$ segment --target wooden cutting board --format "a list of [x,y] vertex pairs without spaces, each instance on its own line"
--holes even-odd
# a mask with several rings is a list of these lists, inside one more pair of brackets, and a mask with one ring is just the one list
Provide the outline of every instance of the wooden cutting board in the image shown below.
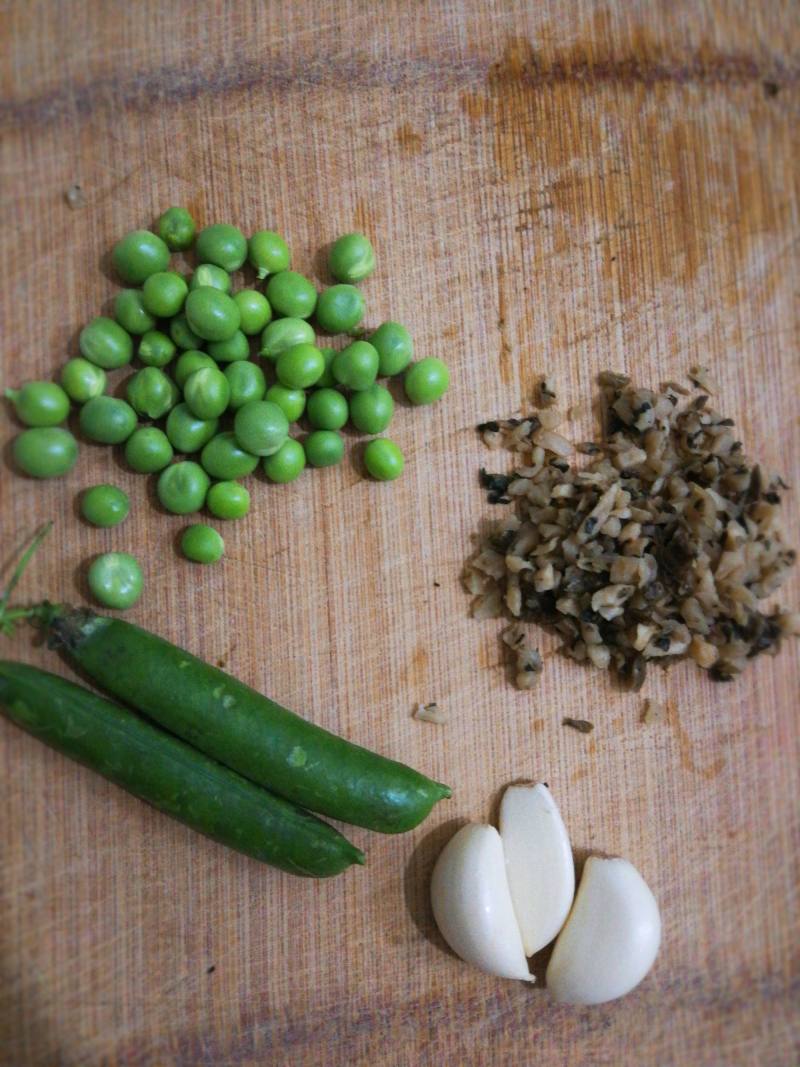
[[[146,565],[147,594],[130,615],[325,725],[452,783],[455,794],[417,831],[395,839],[352,830],[369,864],[328,883],[297,881],[200,838],[1,721],[0,1061],[11,1066],[314,1064],[789,1064],[798,1061],[798,645],[722,687],[687,665],[653,675],[643,693],[670,706],[665,722],[641,724],[641,699],[559,657],[545,639],[546,671],[536,692],[520,695],[506,683],[495,624],[471,621],[458,578],[473,532],[489,514],[475,475],[485,458],[473,425],[526,405],[539,374],[551,371],[566,405],[588,400],[599,368],[622,369],[647,386],[705,363],[720,387],[713,403],[736,420],[748,451],[796,485],[800,480],[798,320],[800,33],[797,4],[520,2],[250,4],[11,2],[1,9],[2,384],[53,375],[88,318],[107,308],[117,285],[107,269],[111,243],[173,203],[186,204],[201,222],[224,221],[286,233],[298,268],[327,283],[321,247],[343,231],[363,228],[375,241],[380,267],[364,287],[371,325],[391,316],[409,325],[420,353],[440,355],[452,366],[452,391],[432,410],[398,409],[392,432],[409,457],[406,475],[394,486],[364,482],[353,460],[279,488],[254,478],[252,515],[226,529],[226,562],[205,570],[178,559],[173,542],[184,522],[152,507],[152,488],[104,449],[87,445],[67,479],[40,485],[11,475],[7,446],[15,428],[4,414],[0,515],[3,562],[40,521],[55,519],[55,533],[26,576],[23,595],[82,602],[86,559],[109,548],[134,550]],[[523,775],[549,781],[579,850],[620,852],[640,867],[663,907],[664,947],[651,977],[627,1000],[590,1010],[553,1006],[543,989],[485,978],[447,953],[431,922],[426,885],[437,850],[463,819],[487,820],[501,786]],[[109,479],[132,493],[133,515],[119,530],[92,530],[75,517],[79,489]],[[22,632],[3,652],[66,673],[66,666]],[[414,705],[436,700],[450,719],[443,727],[413,720]],[[591,737],[561,727],[563,714],[594,720]],[[577,441],[593,432],[587,406],[568,429]],[[800,537],[797,492],[785,498],[788,526]],[[86,206],[70,209],[64,192],[80,183]],[[781,598],[798,606],[800,586],[795,575]]]

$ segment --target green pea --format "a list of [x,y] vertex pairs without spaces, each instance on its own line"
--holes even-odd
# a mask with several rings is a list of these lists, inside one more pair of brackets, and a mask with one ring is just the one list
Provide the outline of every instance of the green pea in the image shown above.
[[165,428],[168,439],[177,453],[190,454],[200,451],[216,434],[218,427],[218,419],[203,420],[193,414],[186,403],[180,403],[175,406],[168,415]]
[[439,359],[427,357],[411,365],[405,373],[404,382],[404,389],[407,397],[414,405],[427,405],[435,402],[445,393],[449,384],[449,371],[446,365]]
[[107,378],[104,370],[81,357],[70,359],[63,367],[60,378],[61,384],[64,390],[71,399],[77,403],[84,403],[96,396],[102,395],[106,388]]
[[354,329],[362,320],[365,309],[364,299],[359,290],[352,285],[340,284],[324,290],[319,296],[316,308],[316,320],[322,331],[329,334],[346,333]]
[[157,492],[158,498],[164,508],[171,513],[183,515],[198,511],[203,507],[210,482],[208,475],[200,465],[192,461],[184,460],[170,465],[163,469],[157,481]]
[[313,343],[315,339],[314,331],[309,323],[301,319],[289,317],[277,320],[269,323],[262,333],[259,355],[274,360],[284,351],[298,344],[305,343]]
[[294,439],[288,438],[276,453],[263,459],[262,463],[264,472],[272,482],[283,484],[291,482],[297,478],[306,466],[306,454],[302,445]]
[[301,274],[290,270],[285,270],[271,276],[266,288],[266,297],[273,311],[281,315],[306,320],[313,314],[317,301],[317,293],[313,284]]
[[190,291],[203,287],[212,287],[230,295],[232,284],[230,274],[223,268],[211,263],[199,264],[193,273],[189,283]]
[[350,417],[353,424],[361,433],[374,434],[382,433],[390,424],[394,410],[394,403],[391,393],[384,387],[376,384],[367,389],[353,394],[350,400]]
[[152,330],[144,334],[140,341],[137,354],[140,361],[149,367],[164,367],[170,363],[176,352],[176,345],[170,337],[158,330]]
[[181,551],[188,560],[203,564],[211,564],[219,561],[224,553],[224,540],[218,532],[206,524],[194,524],[186,528],[181,538]]
[[402,474],[405,462],[403,454],[399,447],[389,439],[379,438],[368,443],[364,451],[364,463],[370,475],[375,479],[381,481],[394,480]]
[[280,383],[290,389],[303,389],[308,388],[315,384],[324,371],[325,366],[324,357],[316,346],[309,344],[300,344],[287,349],[278,356],[276,362],[276,374]]
[[339,384],[356,391],[366,389],[374,384],[377,373],[379,361],[378,353],[370,343],[365,341],[354,341],[335,355],[332,364],[332,373],[334,378]]
[[143,295],[142,299],[146,311],[158,318],[169,318],[179,313],[183,307],[188,291],[187,283],[181,275],[173,271],[160,271],[151,275],[145,280],[142,291]]
[[61,386],[47,381],[28,382],[18,390],[6,389],[4,394],[13,404],[18,418],[25,424],[32,427],[43,427],[54,426],[64,421],[69,413],[70,407],[69,397]]
[[229,272],[237,270],[242,266],[247,255],[247,240],[239,228],[226,224],[215,224],[205,228],[199,232],[196,242],[196,253],[199,261],[217,265]]
[[79,343],[81,354],[89,361],[105,369],[113,369],[129,364],[133,356],[133,345],[131,337],[115,320],[100,315],[84,327],[80,334]]
[[184,385],[184,399],[191,412],[198,418],[206,420],[219,417],[227,409],[230,398],[230,388],[224,373],[215,367],[213,368],[201,368],[189,376]]
[[146,230],[137,230],[129,233],[115,245],[112,254],[112,260],[115,268],[122,279],[132,285],[140,285],[152,274],[166,269],[169,262],[169,249],[161,238]]
[[342,236],[335,241],[330,249],[328,262],[331,273],[339,281],[349,283],[359,282],[371,274],[375,266],[375,254],[369,239],[361,233],[354,232]]
[[252,289],[243,289],[236,293],[233,298],[239,309],[241,322],[239,327],[245,335],[252,336],[258,334],[265,328],[272,318],[272,310],[266,297],[261,293]]
[[228,340],[208,343],[208,352],[216,362],[233,362],[250,359],[250,347],[248,338],[241,330],[237,330]]
[[335,386],[336,382],[332,373],[332,363],[338,351],[330,346],[320,348],[325,364],[325,368],[322,374],[316,383],[316,388],[331,388]]
[[175,365],[173,372],[174,378],[179,388],[183,388],[188,377],[195,371],[204,368],[217,368],[217,363],[203,351],[189,349],[181,353]]
[[225,520],[233,520],[243,517],[248,513],[250,506],[250,495],[248,490],[237,482],[231,480],[218,482],[211,486],[207,494],[206,505],[211,514],[218,518]]
[[302,415],[306,406],[306,395],[303,389],[290,389],[276,382],[267,389],[265,399],[281,408],[289,422],[296,422]]
[[235,411],[250,401],[263,399],[266,391],[266,380],[263,372],[258,365],[248,360],[244,360],[229,364],[225,369],[224,373],[230,388],[230,394],[229,409]]
[[126,396],[129,403],[138,414],[153,420],[159,419],[168,413],[175,405],[178,395],[175,385],[159,368],[148,366],[134,374],[128,381],[126,387]]
[[143,300],[143,289],[123,289],[116,295],[114,303],[114,316],[117,322],[124,330],[133,335],[141,335],[154,328],[156,324],[155,318],[146,310]]
[[113,609],[126,610],[135,604],[140,597],[143,589],[143,577],[139,563],[131,554],[119,552],[111,552],[97,557],[89,567],[87,578],[89,587],[93,595],[100,604]]
[[172,206],[163,213],[158,220],[156,228],[158,234],[171,251],[182,251],[187,249],[192,245],[195,235],[195,222],[189,211],[182,207]]
[[33,477],[42,479],[62,476],[70,471],[78,458],[78,445],[73,435],[67,430],[57,427],[29,428],[16,436],[13,441],[12,450],[15,463],[20,470]]
[[317,389],[309,398],[307,405],[307,416],[310,424],[314,429],[331,430],[339,430],[346,424],[348,417],[348,403],[345,397],[337,390],[328,388]]
[[256,269],[257,277],[262,280],[271,274],[286,271],[290,264],[290,251],[284,239],[274,231],[265,230],[254,233],[248,243],[248,256],[250,264]]
[[278,405],[265,400],[250,402],[238,410],[234,419],[234,431],[238,444],[248,452],[256,456],[268,456],[277,451],[288,436],[289,425],[287,417]]
[[85,437],[93,441],[106,444],[118,444],[124,442],[135,430],[137,421],[134,409],[122,399],[104,395],[89,400],[81,409],[79,417],[80,428]]
[[233,336],[239,328],[240,316],[238,307],[228,295],[211,287],[201,287],[190,292],[185,302],[185,312],[190,329],[207,341],[224,341]]
[[214,437],[205,445],[201,454],[201,463],[211,477],[221,480],[233,480],[247,476],[254,470],[258,463],[258,457],[241,448],[233,432],[225,432]]
[[392,321],[388,321],[381,324],[368,340],[378,350],[379,360],[378,375],[382,377],[396,375],[405,370],[413,356],[413,341],[407,329],[400,324]]
[[161,429],[154,427],[142,427],[135,430],[125,444],[125,457],[128,464],[134,471],[145,474],[158,472],[168,465],[173,459],[173,449],[167,436]]
[[325,467],[338,464],[342,460],[344,453],[344,441],[340,434],[334,431],[324,430],[314,430],[304,441],[305,456],[309,464],[315,467]]
[[171,338],[179,349],[184,350],[196,350],[201,348],[203,344],[203,339],[191,329],[185,314],[181,314],[172,319],[169,329]]
[[128,495],[122,490],[115,486],[108,484],[100,484],[85,491],[82,495],[80,505],[81,514],[86,521],[97,527],[111,527],[120,524],[128,516],[130,509],[130,501]]

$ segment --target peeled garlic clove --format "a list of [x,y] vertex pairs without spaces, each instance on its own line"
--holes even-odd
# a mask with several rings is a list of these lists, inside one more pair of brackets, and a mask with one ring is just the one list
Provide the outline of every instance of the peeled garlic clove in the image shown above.
[[658,906],[651,891],[637,870],[626,859],[593,857],[587,860],[571,913],[556,942],[546,974],[546,986],[557,1001],[578,1004],[598,1004],[618,998],[630,992],[648,973],[657,955],[661,936],[661,924]]
[[507,788],[501,802],[499,824],[505,854],[507,875],[512,902],[521,933],[526,956],[532,956],[555,938],[565,922],[573,901],[575,882],[573,857],[567,832],[550,790],[543,784],[530,785],[512,785]]
[[488,973],[496,976],[535,981],[529,971],[509,892],[502,841],[496,829],[487,825],[469,824],[458,831],[445,847],[437,860],[432,876],[431,895],[434,916],[441,933],[450,946],[461,958]]

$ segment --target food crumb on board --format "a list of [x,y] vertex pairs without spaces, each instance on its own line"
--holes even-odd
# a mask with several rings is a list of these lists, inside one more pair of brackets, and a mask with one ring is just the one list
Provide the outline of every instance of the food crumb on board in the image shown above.
[[550,407],[556,402],[557,396],[554,382],[551,376],[547,375],[542,378],[538,385],[536,397],[537,403],[539,407],[545,409]]
[[583,734],[587,734],[593,731],[594,725],[592,722],[585,720],[568,717],[562,718],[562,725],[569,727]]
[[666,704],[647,697],[643,704],[640,717],[640,721],[645,724],[651,724],[663,721],[666,717],[667,709]]
[[447,723],[448,719],[446,712],[441,709],[435,701],[427,704],[418,704],[415,709],[414,716],[418,720],[439,725],[443,725]]
[[716,392],[716,386],[710,376],[709,369],[703,366],[695,365],[690,368],[688,376],[692,382],[707,393],[712,394]]
[[74,183],[67,188],[64,195],[67,205],[73,210],[80,209],[86,205],[86,198],[81,185],[77,183]]

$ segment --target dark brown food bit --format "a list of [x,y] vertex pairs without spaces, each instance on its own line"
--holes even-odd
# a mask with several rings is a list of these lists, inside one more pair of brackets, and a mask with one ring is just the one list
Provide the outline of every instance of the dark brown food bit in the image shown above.
[[589,734],[594,728],[594,724],[589,721],[567,717],[562,720],[562,724],[584,734]]

